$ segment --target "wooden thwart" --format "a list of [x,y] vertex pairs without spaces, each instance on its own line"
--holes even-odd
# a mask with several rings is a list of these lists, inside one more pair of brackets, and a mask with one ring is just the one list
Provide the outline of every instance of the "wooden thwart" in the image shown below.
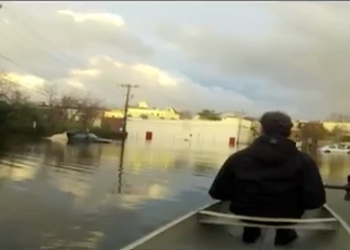
[[[339,221],[335,218],[325,218],[303,219],[272,218],[253,217],[245,216],[240,216],[238,215],[221,213],[202,210],[204,211],[199,211],[199,222],[205,224],[226,225],[230,225],[252,227],[268,228],[281,229],[294,229],[317,230],[323,230],[330,231],[336,230],[339,226]],[[291,225],[266,225],[255,223],[253,222],[286,223],[295,223]],[[244,222],[241,220],[250,221],[252,222]]]

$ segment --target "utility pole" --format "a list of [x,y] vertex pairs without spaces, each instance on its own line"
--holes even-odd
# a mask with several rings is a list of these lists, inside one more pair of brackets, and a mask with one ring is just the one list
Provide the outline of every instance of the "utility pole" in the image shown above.
[[240,143],[239,139],[240,141],[242,127],[242,123],[244,112],[242,109],[238,112],[239,118],[238,131],[237,136],[237,140],[236,144],[238,148],[238,144]]
[[124,108],[124,112],[123,123],[122,132],[125,133],[126,133],[127,118],[128,112],[129,103],[131,91],[131,88],[135,88],[139,87],[138,85],[124,84],[122,84],[121,87],[126,88],[127,88],[125,103]]

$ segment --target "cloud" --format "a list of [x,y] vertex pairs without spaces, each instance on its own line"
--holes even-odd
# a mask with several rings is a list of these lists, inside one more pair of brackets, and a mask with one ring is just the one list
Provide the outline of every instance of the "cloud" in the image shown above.
[[1,10],[0,23],[0,35],[1,39],[0,48],[0,52],[4,57],[0,59],[1,65],[3,69],[14,70],[22,72],[35,74],[49,79],[61,77],[67,73],[71,68],[83,66],[89,57],[102,54],[107,54],[124,58],[135,58],[135,60],[152,57],[154,53],[154,49],[139,38],[130,32],[124,19],[120,15],[104,12],[90,12],[84,9],[79,11],[75,10],[73,4],[50,3],[49,9],[45,3],[5,3]]
[[[261,87],[262,92],[267,90],[287,100],[290,107],[298,110],[299,114],[322,117],[333,111],[348,113],[350,109],[349,95],[350,91],[350,56],[350,7],[349,3],[303,2],[287,2],[285,3],[270,3],[260,4],[269,14],[273,21],[267,26],[262,34],[251,36],[236,33],[227,28],[225,32],[220,31],[221,29],[210,28],[196,24],[196,27],[190,23],[181,26],[174,23],[164,23],[157,28],[157,35],[172,46],[177,48],[178,53],[182,53],[194,63],[200,63],[209,65],[225,73],[242,76],[256,76],[264,78],[268,83]],[[231,19],[223,15],[228,28]]]
[[113,25],[119,28],[125,27],[125,23],[122,17],[119,16],[114,14],[102,13],[91,13],[93,14],[88,13],[84,13],[74,12],[70,10],[58,10],[57,12],[58,14],[70,16],[75,22],[80,23],[92,21],[93,22],[103,23],[109,25]]
[[[32,93],[35,88],[40,95],[45,85],[50,83],[56,85],[61,93],[73,92],[78,93],[88,92],[109,106],[122,106],[125,98],[125,89],[119,86],[124,83],[130,83],[140,86],[132,90],[133,96],[131,102],[135,104],[139,101],[147,101],[150,105],[164,107],[173,106],[178,109],[198,110],[204,108],[232,111],[238,109],[243,105],[249,110],[255,110],[256,105],[246,97],[233,91],[229,91],[217,86],[204,86],[192,78],[178,70],[178,65],[166,66],[166,61],[170,61],[168,55],[154,60],[157,55],[154,47],[144,41],[151,40],[160,46],[164,44],[157,40],[134,32],[134,30],[123,17],[123,13],[118,13],[104,10],[93,4],[83,5],[68,3],[37,4],[5,4],[0,17],[0,34],[5,42],[0,44],[0,54],[6,56],[19,67],[0,59],[2,69],[11,71],[11,80],[26,88]],[[139,21],[136,25],[142,25]]]
[[[334,7],[346,24],[345,8],[334,5],[306,3],[267,4],[259,3],[246,5],[231,3],[192,3],[188,5],[180,3],[157,3],[136,8],[139,4],[103,3],[56,2],[51,4],[37,3],[8,3],[0,10],[0,69],[17,75],[16,81],[29,88],[37,88],[48,83],[57,85],[62,92],[88,92],[112,106],[122,105],[125,97],[125,90],[119,86],[125,82],[141,86],[133,90],[133,103],[143,100],[154,106],[173,106],[178,109],[198,110],[204,108],[211,108],[220,111],[232,111],[243,110],[256,114],[268,109],[284,109],[296,115],[322,115],[335,110],[347,111],[348,107],[342,104],[346,99],[347,87],[343,87],[346,61],[346,56],[339,52],[345,63],[341,66],[337,65],[339,57],[334,55],[337,49],[346,48],[338,39],[348,39],[339,24],[335,30],[331,29],[329,9]],[[304,11],[304,6],[314,14],[323,17],[307,21],[308,13]],[[339,43],[332,54],[327,46],[333,44],[332,39]],[[330,33],[333,39],[315,35],[322,31]],[[343,88],[339,91],[330,88],[329,81]],[[328,97],[331,103],[324,104],[324,97]],[[153,29],[160,23],[157,33]],[[302,17],[303,21],[296,20],[298,15]],[[43,84],[33,84],[39,79]],[[11,59],[12,64],[1,56]],[[163,7],[162,12],[156,10]]]
[[[172,73],[149,64],[131,64],[116,61],[110,57],[106,56],[95,56],[88,60],[86,67],[71,69],[68,76],[55,80],[56,86],[60,86],[60,93],[74,93],[78,95],[88,94],[93,97],[101,100],[102,104],[108,107],[120,107],[124,104],[126,89],[122,88],[122,84],[129,83],[137,87],[132,89],[132,96],[131,103],[136,104],[141,101],[147,101],[149,105],[165,108],[171,106],[180,109],[196,111],[206,108],[211,108],[221,111],[228,111],[237,110],[243,105],[248,112],[255,112],[260,111],[252,101],[241,95],[235,92],[225,90],[219,87],[205,87],[177,73]],[[36,76],[10,73],[8,79],[19,84],[22,90],[24,85],[31,95],[36,88],[39,94],[43,92],[44,86],[48,83],[46,80]],[[41,96],[40,100],[44,100],[45,96]]]
[[130,101],[135,104],[140,101],[145,100],[151,105],[164,107],[171,106],[182,109],[189,109],[196,110],[210,107],[218,109],[224,109],[233,110],[229,107],[241,106],[243,104],[251,111],[255,109],[255,104],[245,97],[232,91],[225,91],[224,89],[217,87],[208,88],[192,81],[184,76],[174,72],[169,72],[165,70],[149,64],[130,64],[116,61],[107,56],[97,56],[90,59],[86,68],[72,70],[69,77],[65,81],[75,83],[86,88],[93,94],[111,105],[119,105],[123,104],[125,97],[125,89],[121,88],[121,84],[130,83],[139,87],[132,90],[134,98]]

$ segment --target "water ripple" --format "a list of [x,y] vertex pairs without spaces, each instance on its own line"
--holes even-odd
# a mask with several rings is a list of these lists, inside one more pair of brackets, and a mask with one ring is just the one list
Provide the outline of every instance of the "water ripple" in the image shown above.
[[[207,190],[220,165],[228,155],[228,150],[214,152],[191,149],[167,149],[126,145],[124,149],[119,145],[96,145],[76,147],[51,144],[29,144],[5,155],[0,160],[0,249],[117,249],[161,225],[185,213],[210,201]],[[349,158],[336,156],[328,156],[320,160],[320,170],[326,179],[342,183],[350,172]],[[330,201],[339,204],[343,194],[337,193],[331,194]],[[345,203],[341,201],[341,211],[345,212]]]

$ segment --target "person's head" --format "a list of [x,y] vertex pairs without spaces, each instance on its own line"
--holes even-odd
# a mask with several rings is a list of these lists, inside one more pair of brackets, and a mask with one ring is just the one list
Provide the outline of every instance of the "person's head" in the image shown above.
[[281,136],[288,137],[290,136],[293,125],[291,118],[286,114],[282,112],[276,111],[271,111],[263,114],[260,120],[261,125],[262,133],[268,135],[277,135]]

